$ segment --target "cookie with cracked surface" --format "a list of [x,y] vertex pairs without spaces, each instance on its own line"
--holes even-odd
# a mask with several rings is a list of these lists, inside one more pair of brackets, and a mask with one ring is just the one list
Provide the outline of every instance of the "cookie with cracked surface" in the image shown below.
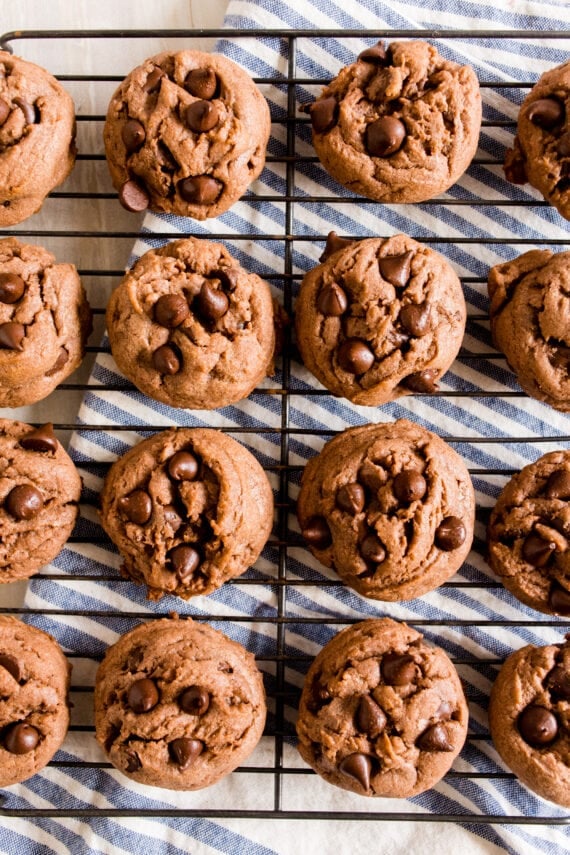
[[140,442],[115,462],[108,472],[101,495],[101,523],[123,557],[122,574],[138,583],[147,583],[149,599],[159,599],[165,593],[174,594],[186,599],[196,595],[208,594],[229,579],[241,575],[256,561],[270,534],[273,521],[273,495],[267,476],[253,455],[236,440],[214,429],[202,428],[172,428]]
[[547,250],[532,250],[510,261],[491,268],[488,279],[491,331],[494,345],[503,352],[520,385],[527,394],[563,412],[570,410],[570,252],[554,253]]
[[12,237],[0,239],[0,407],[18,407],[34,403],[46,397],[81,364],[92,325],[92,315],[81,280],[74,265],[66,263],[57,263],[53,255],[42,247],[24,244]]
[[56,640],[48,633],[3,614],[0,618],[0,689],[2,700],[0,707],[0,787],[5,787],[28,779],[45,767],[63,743],[69,724],[68,696],[71,667]]
[[269,285],[255,274],[246,272],[221,244],[193,238],[176,240],[159,249],[148,250],[136,263],[112,294],[107,309],[107,325],[112,352],[119,368],[142,392],[173,407],[211,409],[226,406],[247,397],[265,376],[272,373],[275,344],[274,307]]
[[328,642],[311,664],[304,683],[297,722],[298,750],[305,761],[329,783],[361,795],[406,798],[430,789],[447,773],[466,740],[468,721],[468,708],[457,671],[445,652],[426,643],[421,634],[405,624],[383,618],[367,620],[344,629]]
[[407,600],[420,596],[442,584],[458,570],[469,551],[473,536],[475,503],[473,486],[465,465],[459,455],[438,436],[407,420],[401,419],[393,423],[364,425],[347,429],[327,442],[319,454],[307,462],[303,472],[297,504],[297,513],[302,534],[309,549],[325,566],[334,568],[344,582],[364,596],[385,601]]
[[323,167],[340,183],[353,192],[384,203],[426,201],[451,187],[468,167],[477,149],[482,111],[479,84],[473,69],[444,59],[432,45],[419,41],[392,42],[385,50],[381,43],[362,52],[356,61],[343,69],[308,109],[311,118],[313,143]]
[[218,216],[229,209],[245,192],[262,171],[270,129],[270,116],[267,102],[249,75],[238,65],[224,56],[188,50],[176,52],[163,52],[148,59],[132,71],[118,87],[109,104],[104,129],[104,144],[111,177],[122,205],[132,211],[150,210],[167,212],[200,220]]
[[241,645],[208,625],[187,619],[162,619],[139,626],[122,636],[108,650],[96,674],[95,693],[95,736],[115,767],[129,777],[141,783],[176,790],[195,790],[212,785],[231,772],[251,754],[262,735],[266,714],[265,695],[262,677],[251,654]]
[[528,645],[508,656],[498,674],[492,688],[489,705],[489,721],[491,736],[496,749],[505,763],[528,788],[543,798],[570,809],[570,641],[567,635],[565,642],[540,647]]
[[76,156],[75,137],[76,126],[74,105],[71,97],[49,72],[39,66],[0,50],[0,228],[20,223],[39,210],[49,192],[65,180],[73,168]]
[[22,422],[0,419],[0,583],[10,582],[32,576],[38,569],[53,560],[62,549],[73,530],[78,513],[82,482],[73,462],[55,436],[51,423],[37,428]]
[[466,308],[460,281],[448,262],[437,252],[400,233],[387,239],[373,238],[350,242],[331,233],[321,263],[304,275],[295,308],[297,342],[304,364],[329,391],[360,405],[379,405],[414,392],[437,392],[437,381],[448,369],[459,351],[465,330]]
[[487,534],[488,558],[491,567],[511,593],[525,604],[543,613],[570,616],[570,451],[555,451],[544,455],[515,474],[504,487],[491,513]]

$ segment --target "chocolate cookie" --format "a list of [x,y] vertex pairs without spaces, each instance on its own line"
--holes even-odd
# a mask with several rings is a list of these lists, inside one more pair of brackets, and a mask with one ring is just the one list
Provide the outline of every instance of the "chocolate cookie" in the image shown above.
[[101,523],[123,557],[122,574],[136,582],[147,584],[149,599],[160,599],[165,592],[187,599],[196,595],[208,594],[229,579],[240,575],[256,561],[271,532],[273,517],[273,493],[264,471],[250,452],[229,436],[213,429],[193,428],[172,428],[142,441],[117,460],[108,472],[101,495]]
[[42,247],[22,244],[15,238],[0,239],[0,407],[17,407],[37,402],[47,396],[70,374],[79,366],[84,356],[86,343],[91,330],[91,311],[75,265],[56,263],[54,256]]
[[275,339],[273,302],[268,284],[255,274],[246,272],[221,244],[192,238],[175,241],[159,249],[150,250],[135,264],[112,294],[107,309],[107,326],[113,355],[121,371],[144,393],[171,406],[202,409],[211,409],[228,405],[246,397],[267,374],[272,374]]
[[38,569],[53,560],[61,550],[72,532],[78,513],[78,506],[82,486],[81,479],[71,459],[54,435],[51,423],[35,428],[22,422],[0,419],[0,584],[32,576]]
[[357,404],[380,405],[412,392],[437,392],[437,381],[448,369],[459,351],[465,330],[466,308],[460,281],[451,267],[440,254],[402,234],[385,239],[373,238],[352,242],[341,239],[331,232],[323,257],[324,261],[304,276],[295,308],[297,341],[305,365],[328,390]]
[[26,780],[41,770],[52,758],[61,745],[66,735],[69,723],[68,695],[71,667],[58,644],[51,635],[8,616],[0,615],[0,691],[2,699],[0,706],[0,788]]
[[502,491],[491,514],[488,529],[488,558],[490,566],[500,577],[506,588],[522,602],[541,612],[570,616],[570,451],[557,451],[546,454],[511,478]]
[[49,192],[64,181],[73,168],[76,156],[75,137],[76,126],[74,104],[69,94],[49,72],[39,66],[12,55],[5,51],[0,51],[0,228],[19,223],[39,210]]
[[335,569],[344,582],[366,597],[388,601],[408,600],[420,596],[442,584],[458,570],[469,551],[473,536],[475,502],[473,488],[467,469],[458,454],[435,434],[407,420],[401,419],[393,423],[364,425],[347,429],[326,443],[319,455],[308,461],[303,472],[297,507],[297,513],[302,534],[309,549],[325,565]]
[[570,60],[543,74],[524,100],[519,111],[516,134],[513,147],[507,151],[504,165],[506,178],[513,183],[522,184],[528,182],[542,193],[545,199],[557,209],[563,217],[570,220]]
[[139,211],[148,208],[202,220],[224,213],[244,194],[249,185],[262,172],[270,129],[270,115],[267,103],[248,74],[231,60],[221,55],[184,50],[177,52],[164,52],[150,58],[132,71],[119,86],[109,104],[104,130],[105,151],[112,181],[126,210]]
[[329,783],[361,795],[406,798],[430,789],[445,775],[463,746],[467,733],[468,709],[457,671],[443,650],[426,644],[419,632],[389,618],[365,620],[341,631],[321,650],[310,667],[303,687],[297,724],[298,750],[305,761]]
[[570,643],[568,635],[564,643],[538,647],[528,645],[508,656],[495,681],[491,693],[489,707],[489,724],[494,745],[504,762],[525,785],[540,796],[570,809]]
[[547,250],[532,250],[511,261],[490,268],[489,283],[491,332],[495,346],[504,353],[522,388],[529,395],[562,411],[570,411],[570,252],[554,253]]
[[334,178],[353,192],[381,202],[420,202],[438,195],[455,183],[469,165],[477,149],[482,111],[478,80],[473,69],[444,59],[432,45],[419,40],[392,43],[385,49],[381,42],[361,53],[356,61],[343,69],[309,108],[315,149],[322,164]]
[[97,672],[95,688],[95,721],[96,737],[115,767],[130,778],[144,784],[176,790],[194,790],[209,786],[231,772],[251,754],[262,735],[266,714],[265,696],[262,677],[256,666],[254,657],[239,644],[206,624],[195,623],[190,619],[180,620],[162,619],[138,626],[121,637],[107,652]]

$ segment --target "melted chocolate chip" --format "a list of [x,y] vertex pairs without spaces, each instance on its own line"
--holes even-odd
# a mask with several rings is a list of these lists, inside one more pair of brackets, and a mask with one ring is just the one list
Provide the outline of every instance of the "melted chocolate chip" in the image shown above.
[[177,328],[186,320],[190,313],[188,303],[184,296],[180,294],[165,294],[158,298],[154,306],[153,314],[155,322],[162,326],[170,329]]
[[316,710],[327,704],[332,700],[332,696],[326,687],[320,681],[320,677],[314,681],[311,687],[310,697],[308,701],[308,705],[311,709]]
[[0,126],[2,126],[10,114],[11,111],[10,106],[4,99],[0,99]]
[[218,180],[207,175],[200,175],[182,179],[177,186],[178,191],[183,200],[189,203],[203,204],[208,205],[214,203],[218,198],[223,188],[223,184]]
[[340,367],[348,373],[356,375],[361,375],[370,369],[374,363],[375,359],[373,352],[365,341],[357,338],[347,338],[339,347],[337,353],[337,360]]
[[553,471],[548,480],[544,489],[544,493],[547,498],[564,499],[570,498],[570,472],[565,469]]
[[148,75],[144,87],[144,91],[149,94],[158,91],[161,85],[163,79],[167,77],[166,73],[160,67],[154,67],[152,71]]
[[218,124],[219,118],[219,111],[216,105],[207,100],[200,100],[194,102],[188,106],[184,113],[184,120],[187,126],[195,133],[202,133],[210,131]]
[[18,723],[11,726],[5,733],[3,739],[4,746],[7,751],[13,754],[18,755],[26,754],[34,750],[40,742],[40,732],[34,727],[25,723]]
[[339,250],[348,246],[354,242],[353,240],[340,237],[335,231],[331,231],[328,235],[324,251],[319,258],[320,263],[326,260],[333,254]]
[[181,770],[186,770],[191,766],[202,752],[204,748],[204,744],[199,740],[185,737],[181,737],[173,740],[169,744],[169,751],[172,758]]
[[387,65],[388,61],[385,48],[383,43],[380,41],[375,45],[366,49],[359,54],[357,60],[379,66],[383,66]]
[[17,682],[20,682],[23,676],[23,668],[20,662],[14,657],[8,654],[0,654],[0,667],[4,668]]
[[220,281],[221,287],[230,292],[235,291],[238,283],[239,273],[237,269],[228,267],[229,268],[222,268],[211,271],[211,277],[216,278]]
[[184,88],[192,95],[200,99],[211,100],[215,96],[218,85],[216,74],[211,68],[198,68],[190,71],[187,75],[184,82]]
[[438,387],[435,381],[438,373],[436,369],[427,369],[423,371],[414,373],[402,379],[401,384],[411,391],[422,393],[433,393],[437,391]]
[[183,521],[173,505],[166,505],[163,511],[164,523],[170,527],[174,533],[180,528],[183,523]]
[[0,324],[0,349],[23,351],[23,341],[25,337],[25,328],[23,324],[15,322],[8,322]]
[[428,303],[423,303],[419,305],[413,304],[407,304],[401,308],[399,315],[399,319],[406,332],[415,337],[422,337],[428,333],[431,327],[430,320],[430,309]]
[[396,475],[393,482],[393,491],[398,501],[409,505],[411,502],[421,500],[424,496],[427,490],[427,482],[421,473],[416,470],[404,470]]
[[338,112],[338,105],[336,99],[332,96],[316,101],[310,106],[310,117],[313,130],[316,133],[324,133],[332,129],[337,122]]
[[518,185],[523,185],[527,183],[525,160],[518,148],[507,150],[503,167],[506,179],[511,183]]
[[427,728],[416,740],[417,747],[424,751],[437,752],[448,752],[453,751],[454,747],[450,740],[446,728],[441,724],[437,723]]
[[46,372],[46,376],[52,376],[62,369],[65,364],[67,363],[69,356],[68,352],[66,348],[62,346],[59,351],[58,355],[55,362],[49,371]]
[[562,103],[556,98],[549,97],[536,100],[529,107],[527,111],[527,117],[534,125],[546,130],[550,130],[563,121],[564,117],[564,108]]
[[358,730],[366,734],[371,738],[374,739],[384,731],[387,723],[387,718],[383,709],[368,695],[362,695],[356,712],[355,723]]
[[152,363],[154,368],[161,374],[171,376],[177,374],[181,368],[181,361],[178,351],[171,345],[165,344],[156,349],[152,355]]
[[351,482],[340,487],[336,494],[336,503],[339,508],[353,515],[360,513],[364,509],[366,498],[364,488],[357,482]]
[[317,305],[320,312],[325,315],[330,316],[341,316],[346,310],[348,306],[348,301],[345,291],[336,283],[332,283],[322,288],[317,297]]
[[339,764],[339,771],[358,782],[364,790],[368,791],[370,787],[370,777],[372,769],[372,762],[370,756],[360,753],[354,753],[344,758]]
[[170,459],[168,463],[168,473],[170,477],[177,481],[182,481],[193,480],[198,476],[199,470],[199,461],[190,451],[178,451]]
[[391,256],[385,256],[378,259],[379,270],[382,277],[391,284],[398,288],[402,288],[406,286],[410,277],[411,269],[411,262],[414,256],[413,251]]
[[0,302],[7,304],[12,304],[20,300],[24,293],[25,289],[25,282],[19,275],[9,272],[0,273]]
[[125,759],[126,763],[125,768],[127,772],[132,773],[139,771],[142,767],[141,761],[137,753],[131,750],[127,750],[125,753]]
[[140,121],[134,119],[130,119],[122,126],[121,134],[122,140],[128,153],[132,153],[138,150],[144,143],[146,136],[146,132],[144,126]]
[[570,592],[554,581],[551,587],[549,594],[548,604],[554,614],[565,616],[570,616]]
[[570,672],[561,665],[556,665],[549,674],[546,681],[546,685],[553,696],[564,700],[570,700]]
[[196,298],[196,304],[198,312],[202,318],[208,321],[216,321],[223,317],[227,312],[229,308],[229,300],[226,294],[221,290],[214,287],[211,282],[205,280],[202,285],[199,293]]
[[156,683],[152,680],[148,678],[143,678],[136,681],[130,686],[127,696],[127,701],[132,710],[138,714],[148,712],[154,708],[159,702],[160,696]]
[[20,97],[13,98],[13,103],[22,110],[26,124],[30,125],[36,123],[36,113],[33,105],[32,105],[24,99]]
[[387,685],[399,686],[408,685],[415,682],[418,675],[418,667],[410,654],[387,653],[382,657],[381,668],[382,678]]
[[47,423],[32,431],[20,439],[19,443],[22,448],[36,452],[56,453],[59,443],[53,431],[53,423]]
[[536,532],[532,531],[525,539],[522,548],[522,556],[525,561],[535,567],[545,567],[553,556],[556,546],[555,542],[545,540],[541,537]]
[[380,564],[386,559],[386,548],[376,534],[370,532],[362,541],[360,545],[360,552],[364,560],[376,564]]
[[442,520],[435,533],[435,544],[440,550],[447,551],[452,551],[460,547],[465,541],[467,534],[465,526],[462,520],[455,516],[448,516]]
[[372,157],[387,157],[397,152],[402,146],[406,137],[406,128],[402,121],[392,116],[384,116],[379,119],[369,124],[366,129],[365,134],[365,148]]
[[184,690],[179,697],[178,701],[179,705],[183,711],[191,715],[200,716],[204,714],[208,709],[210,705],[210,695],[204,688],[197,686],[191,686]]
[[548,710],[542,706],[531,704],[524,709],[518,717],[517,723],[518,729],[523,739],[530,745],[536,747],[540,747],[552,743],[556,737],[558,732],[558,723],[556,717]]
[[6,509],[12,516],[18,520],[30,520],[37,516],[42,510],[44,506],[42,495],[39,490],[32,485],[28,484],[23,484],[15,487],[10,491],[5,500],[5,505]]
[[147,523],[151,517],[152,513],[152,500],[149,494],[145,491],[141,489],[137,489],[126,496],[119,499],[118,504],[119,510],[124,513],[128,520],[138,525],[143,525]]
[[325,518],[318,516],[313,516],[308,520],[306,525],[302,530],[302,536],[308,545],[316,549],[326,549],[332,542],[331,532]]
[[201,561],[199,553],[191,546],[187,544],[181,544],[171,549],[167,556],[171,563],[174,571],[181,582],[188,582],[194,575],[199,566]]
[[118,194],[120,203],[127,211],[134,212],[142,212],[148,208],[150,201],[149,195],[145,188],[139,183],[132,179],[128,179],[121,187]]

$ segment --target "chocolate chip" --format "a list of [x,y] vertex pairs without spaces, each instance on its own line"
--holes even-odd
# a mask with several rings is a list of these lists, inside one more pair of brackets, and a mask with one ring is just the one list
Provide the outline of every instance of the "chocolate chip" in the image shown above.
[[170,527],[174,533],[180,528],[183,523],[183,521],[173,505],[168,505],[164,507],[163,512],[164,523]]
[[36,452],[56,453],[59,443],[53,431],[53,423],[47,423],[32,431],[20,439],[19,443],[22,448]]
[[198,552],[191,546],[187,544],[181,544],[171,549],[167,556],[171,563],[174,571],[181,582],[186,582],[191,579],[200,565],[201,560]]
[[320,262],[323,262],[336,252],[355,242],[353,240],[340,237],[335,231],[330,231],[327,237],[325,248],[319,259]]
[[168,473],[170,477],[177,481],[182,481],[193,480],[197,477],[199,470],[199,461],[190,451],[178,451],[170,459],[168,463]]
[[452,551],[460,547],[465,541],[467,534],[465,526],[462,520],[458,517],[452,515],[443,519],[437,528],[435,534],[435,544],[440,550],[447,551]]
[[333,128],[336,123],[338,114],[338,105],[336,99],[332,96],[316,101],[310,106],[310,117],[313,130],[316,133],[324,133]]
[[556,737],[558,732],[558,723],[554,714],[542,706],[532,704],[528,706],[519,714],[517,722],[518,729],[523,739],[532,746],[539,747],[552,743]]
[[348,302],[346,294],[342,288],[336,283],[331,283],[320,290],[317,299],[317,305],[320,312],[325,315],[330,316],[340,316],[345,312],[348,306]]
[[414,256],[413,251],[408,252],[396,255],[382,257],[378,259],[378,264],[380,273],[383,278],[395,287],[402,288],[406,286],[410,277],[411,267],[411,262]]
[[406,128],[402,121],[392,116],[384,116],[368,125],[365,132],[365,148],[372,157],[385,157],[393,154],[399,150],[402,146],[406,137]]
[[13,322],[7,322],[0,325],[0,349],[14,350],[19,351],[23,351],[23,341],[25,337],[25,327],[21,323]]
[[154,67],[152,71],[148,75],[144,87],[144,91],[149,94],[155,92],[160,88],[162,81],[167,75],[160,67]]
[[210,705],[210,695],[204,688],[197,686],[191,686],[184,690],[181,694],[178,701],[179,705],[183,711],[189,714],[199,716],[203,715],[208,709]]
[[523,185],[527,183],[527,179],[525,161],[518,147],[516,148],[507,150],[503,167],[506,179],[511,183],[519,185]]
[[13,103],[23,111],[25,121],[28,125],[36,123],[36,113],[33,105],[32,105],[24,99],[20,97],[13,98]]
[[306,525],[302,530],[302,536],[309,546],[318,549],[326,549],[332,542],[331,532],[325,518],[318,516],[313,516],[308,520]]
[[549,97],[536,100],[531,104],[527,110],[527,117],[534,125],[546,130],[550,130],[563,121],[564,117],[564,108],[562,103],[556,98]]
[[4,99],[0,99],[0,126],[3,125],[10,114],[11,110],[10,106]]
[[136,752],[128,749],[125,753],[125,757],[126,763],[125,768],[127,772],[132,773],[136,772],[142,768],[142,764],[140,758]]
[[554,581],[550,589],[548,603],[550,608],[554,614],[565,616],[570,616],[570,592]]
[[161,374],[170,376],[175,375],[181,370],[181,360],[177,350],[171,345],[165,344],[156,349],[152,354],[152,363],[154,368]]
[[6,732],[3,738],[4,747],[12,754],[21,755],[26,754],[34,750],[40,742],[40,732],[34,727],[25,723],[18,723],[11,726]]
[[387,57],[385,48],[383,43],[380,40],[377,44],[362,51],[358,56],[358,60],[375,65],[384,66],[387,64]]
[[561,136],[557,143],[556,149],[558,155],[562,157],[566,157],[570,156],[570,133],[566,133]]
[[361,785],[364,790],[368,791],[370,784],[370,777],[372,769],[372,762],[370,756],[360,753],[354,753],[344,758],[339,764],[339,771],[355,780]]
[[436,369],[426,369],[426,370],[408,375],[401,381],[402,385],[411,391],[423,393],[433,393],[437,391],[438,387],[435,381],[437,378],[438,373]]
[[142,526],[148,522],[152,514],[152,500],[149,494],[145,491],[141,489],[136,489],[127,496],[120,498],[118,502],[119,510],[124,513],[129,521]]
[[183,737],[174,740],[169,743],[169,751],[173,760],[174,760],[181,770],[185,770],[191,766],[203,751],[204,745],[200,740]]
[[229,300],[224,291],[217,289],[206,279],[202,285],[199,293],[196,298],[196,304],[199,315],[204,319],[208,321],[215,321],[223,317],[227,312],[229,308]]
[[387,653],[382,657],[381,667],[381,671],[384,682],[388,685],[400,686],[407,685],[414,683],[418,675],[418,667],[410,654]]
[[533,531],[526,537],[522,547],[522,556],[525,561],[535,567],[541,568],[546,566],[553,555],[557,545],[552,541],[545,540]]
[[201,133],[210,131],[218,124],[219,118],[219,111],[216,105],[207,100],[200,100],[194,102],[187,107],[184,113],[184,120],[187,126],[195,133]]
[[376,564],[380,564],[386,559],[386,548],[376,534],[370,532],[362,541],[360,545],[360,552],[364,560]]
[[208,205],[214,203],[222,192],[223,184],[219,181],[207,175],[200,175],[182,179],[177,186],[178,191],[183,200],[189,203],[203,204]]
[[351,482],[340,487],[336,494],[336,503],[339,508],[353,515],[360,513],[364,509],[366,498],[364,488],[357,482]]
[[373,739],[380,735],[385,729],[387,722],[387,717],[382,708],[368,695],[363,695],[360,700],[356,713],[355,721],[357,729],[366,734]]
[[144,713],[150,711],[159,703],[160,695],[156,683],[152,680],[148,678],[143,678],[134,682],[130,687],[127,694],[127,701],[132,710],[138,714]]
[[146,189],[134,180],[128,179],[121,187],[118,195],[120,203],[127,211],[134,212],[141,212],[147,209],[150,202],[150,198]]
[[184,88],[192,95],[198,98],[210,100],[215,96],[218,85],[216,74],[211,68],[206,68],[202,69],[198,68],[190,71],[187,75],[184,82]]
[[46,376],[52,376],[58,372],[67,363],[69,356],[68,352],[66,348],[62,346],[59,350],[57,358],[55,362],[52,366],[49,371],[46,372]]
[[231,268],[221,268],[212,271],[210,275],[211,277],[219,279],[221,286],[226,290],[232,292],[236,289],[238,283],[239,273],[235,268]]
[[416,745],[420,750],[434,752],[448,752],[453,751],[454,747],[450,740],[446,728],[441,724],[437,723],[427,728],[416,740]]
[[121,134],[122,140],[128,153],[136,152],[141,147],[145,140],[146,136],[146,132],[144,126],[140,121],[133,119],[129,119],[122,127]]
[[5,506],[7,511],[15,518],[19,520],[29,520],[35,517],[42,511],[44,504],[42,496],[39,490],[32,485],[28,484],[23,484],[15,487],[10,491],[5,500]]
[[558,698],[565,700],[570,700],[570,672],[561,665],[556,665],[549,674],[546,681],[546,685],[550,692]]
[[375,359],[374,354],[366,342],[357,338],[348,338],[339,347],[337,353],[337,360],[340,367],[348,373],[356,375],[361,375],[370,369],[374,363]]
[[544,491],[544,493],[547,498],[561,499],[566,499],[570,498],[570,472],[564,468],[553,472],[548,479]]
[[162,326],[170,329],[177,328],[186,320],[190,313],[188,303],[184,296],[180,294],[165,294],[158,298],[154,306],[153,314],[155,322]]
[[0,273],[0,302],[8,304],[12,304],[20,300],[25,290],[25,282],[19,275],[8,272]]
[[18,683],[22,679],[23,671],[21,663],[14,657],[8,654],[0,654],[0,666],[10,673],[10,674]]
[[427,490],[427,482],[421,473],[416,470],[404,470],[396,475],[393,482],[393,491],[398,501],[409,505],[411,502],[421,500],[424,496]]
[[312,710],[317,710],[328,703],[333,699],[329,691],[320,681],[320,677],[314,681],[311,687],[310,697],[308,705]]
[[419,305],[415,304],[407,304],[402,307],[399,314],[400,323],[409,334],[416,337],[421,337],[425,335],[429,332],[431,327],[430,308],[426,302]]

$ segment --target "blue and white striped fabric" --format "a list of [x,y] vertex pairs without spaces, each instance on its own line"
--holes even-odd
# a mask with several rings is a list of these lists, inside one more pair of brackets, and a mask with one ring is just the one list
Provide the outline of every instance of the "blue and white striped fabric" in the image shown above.
[[[289,263],[294,291],[302,274],[317,262],[328,230],[355,236],[385,236],[402,230],[444,253],[462,278],[470,316],[462,354],[442,382],[443,398],[410,397],[381,408],[358,407],[325,394],[312,394],[322,387],[294,360],[288,377],[279,372],[245,402],[212,413],[173,410],[146,398],[124,383],[108,353],[98,357],[72,442],[72,453],[82,472],[88,500],[77,531],[88,543],[70,544],[44,573],[31,581],[25,605],[44,613],[30,619],[56,636],[74,659],[74,683],[87,689],[75,694],[75,723],[89,723],[95,661],[120,634],[145,617],[174,611],[203,617],[254,651],[266,676],[270,698],[278,690],[286,699],[284,722],[270,708],[269,729],[284,731],[283,757],[275,759],[273,738],[265,737],[250,760],[251,772],[242,770],[209,790],[187,794],[142,788],[100,763],[103,759],[91,732],[72,731],[56,758],[59,764],[6,791],[5,807],[102,811],[92,818],[16,819],[0,827],[0,850],[36,852],[271,853],[369,851],[450,851],[463,844],[473,852],[567,852],[568,838],[565,826],[398,822],[352,823],[311,820],[314,812],[393,813],[561,818],[566,812],[535,797],[509,776],[489,740],[486,707],[498,660],[525,644],[558,642],[569,628],[567,621],[547,621],[497,586],[484,559],[484,523],[478,521],[474,549],[453,583],[412,602],[389,604],[369,602],[344,587],[301,546],[295,516],[289,513],[288,532],[278,531],[246,578],[189,604],[170,596],[157,603],[146,602],[144,590],[118,577],[119,557],[103,537],[94,508],[105,465],[149,433],[149,426],[206,425],[228,428],[260,459],[277,489],[281,459],[282,396],[266,390],[289,388],[288,436],[289,500],[296,501],[301,468],[332,433],[350,425],[408,417],[454,441],[472,473],[479,508],[490,508],[508,476],[491,472],[517,469],[549,450],[569,446],[570,418],[524,396],[502,358],[493,355],[487,320],[486,278],[489,267],[549,240],[569,249],[569,225],[530,188],[507,184],[500,165],[525,88],[483,87],[484,120],[478,156],[464,177],[436,202],[411,206],[358,203],[315,162],[307,120],[297,123],[295,170],[287,166],[287,85],[262,84],[274,120],[269,163],[249,196],[216,221],[197,223],[170,216],[147,216],[133,257],[165,241],[152,234],[219,236],[243,265],[268,278],[277,296],[282,298],[281,276]],[[470,701],[472,735],[451,773],[436,788],[410,801],[364,799],[329,786],[313,775],[292,772],[305,769],[294,748],[295,703],[308,661],[345,621],[386,614],[412,623],[455,658]],[[546,2],[419,0],[317,0],[296,4],[273,0],[235,0],[229,4],[227,26],[241,30],[303,28],[440,30],[440,38],[430,40],[450,59],[473,64],[483,84],[532,80],[569,57],[570,9],[564,0]],[[305,80],[329,79],[374,39],[318,37],[297,40],[296,76]],[[259,78],[287,78],[287,40],[275,37],[236,39],[229,34],[217,48]],[[269,811],[274,807],[272,767],[282,761],[281,810],[309,812],[308,820],[291,823],[266,820],[165,817],[171,809]],[[282,197],[289,191],[300,197],[327,197],[327,201],[295,201],[290,224]],[[306,82],[297,86],[296,101],[308,102],[321,88]],[[287,588],[275,586],[285,534]],[[108,817],[112,810],[153,811],[152,817]],[[443,27],[473,32],[472,38],[446,38]],[[544,40],[540,31],[568,32],[568,40]],[[505,39],[504,30],[529,31],[533,38]],[[125,391],[97,391],[98,384],[121,383]],[[476,30],[495,30],[496,37],[477,38]],[[82,430],[80,425],[101,425],[101,430]],[[275,662],[285,656],[283,673]],[[283,240],[290,227],[295,240]]]

